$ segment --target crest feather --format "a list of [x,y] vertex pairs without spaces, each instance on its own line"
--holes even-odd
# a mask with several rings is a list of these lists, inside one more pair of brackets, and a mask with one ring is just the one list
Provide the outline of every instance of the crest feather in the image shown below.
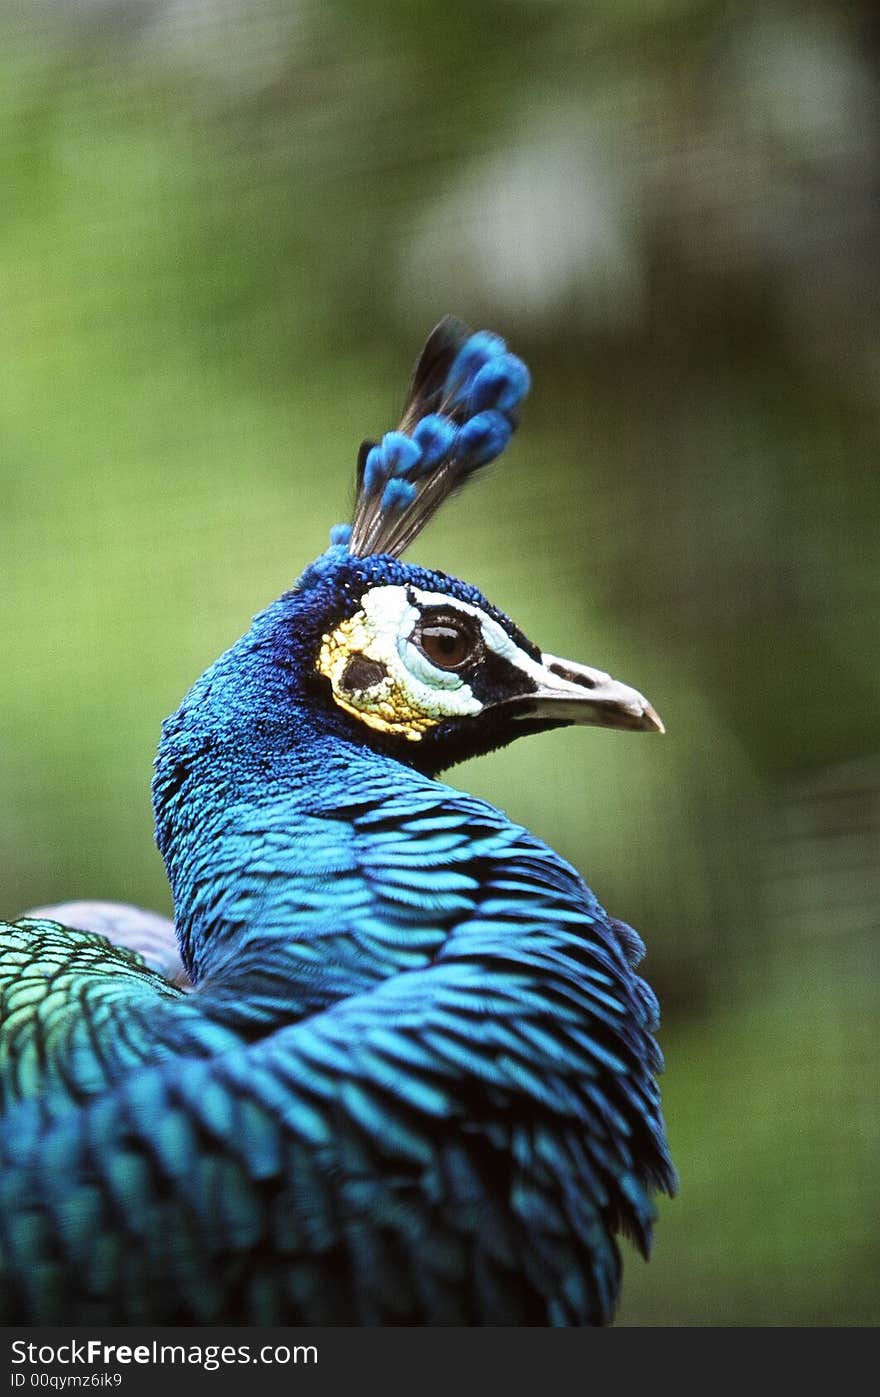
[[463,485],[472,472],[488,464],[504,451],[517,424],[517,408],[531,386],[528,370],[521,360],[509,352],[503,339],[487,331],[473,332],[453,317],[447,317],[432,331],[415,366],[398,429],[386,433],[381,442],[364,441],[358,454],[357,495],[352,526],[339,526],[330,533],[333,544],[347,544],[352,555],[364,557],[377,552],[399,557],[446,499]]

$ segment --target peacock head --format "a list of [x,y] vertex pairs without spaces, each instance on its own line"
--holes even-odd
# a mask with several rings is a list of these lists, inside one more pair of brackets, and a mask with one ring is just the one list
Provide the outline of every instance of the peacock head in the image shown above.
[[445,500],[504,450],[515,428],[518,409],[529,388],[529,371],[497,335],[473,332],[447,318],[431,334],[416,366],[399,429],[361,447],[353,524],[333,529],[330,548],[307,569],[293,590],[255,621],[254,640],[271,652],[275,668],[296,676],[313,710],[338,731],[430,773],[505,744],[520,734],[574,723],[641,731],[664,731],[659,718],[643,695],[599,670],[542,652],[475,588],[452,577],[403,562],[399,557]]

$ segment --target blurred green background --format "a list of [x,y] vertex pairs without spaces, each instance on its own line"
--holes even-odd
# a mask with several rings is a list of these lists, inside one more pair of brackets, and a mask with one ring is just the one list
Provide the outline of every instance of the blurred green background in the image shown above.
[[502,805],[577,863],[611,911],[640,927],[650,947],[645,970],[664,1001],[665,1104],[682,1192],[662,1209],[652,1265],[628,1258],[622,1324],[865,1324],[877,1322],[878,1007],[880,362],[880,25],[872,3],[690,0],[498,0],[489,4],[291,0],[0,0],[0,527],[2,574],[0,748],[2,913],[70,897],[108,897],[169,909],[163,870],[152,844],[148,781],[160,723],[196,676],[325,544],[328,527],[348,514],[357,443],[394,425],[414,353],[445,311],[501,331],[533,367],[534,390],[510,456],[421,538],[412,556],[475,581],[545,648],[608,669],[648,693],[668,724],[665,740],[577,730],[546,736],[454,773],[453,781]]

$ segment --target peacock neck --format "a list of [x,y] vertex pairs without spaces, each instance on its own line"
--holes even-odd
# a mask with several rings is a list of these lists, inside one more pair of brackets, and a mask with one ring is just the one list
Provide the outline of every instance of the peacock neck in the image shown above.
[[308,701],[284,696],[284,724],[273,724],[262,679],[262,710],[248,712],[245,731],[237,721],[216,722],[218,677],[209,671],[164,729],[154,784],[157,839],[171,883],[183,959],[206,1011],[245,1030],[263,1032],[276,1023],[293,1021],[370,987],[395,969],[348,931],[353,915],[370,903],[369,874],[352,833],[354,820],[414,787],[440,786],[395,760],[331,730],[315,716]]

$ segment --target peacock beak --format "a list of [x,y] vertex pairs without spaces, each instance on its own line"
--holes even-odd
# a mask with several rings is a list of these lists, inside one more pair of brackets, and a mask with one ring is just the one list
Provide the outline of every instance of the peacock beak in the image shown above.
[[531,691],[503,702],[511,711],[511,716],[521,720],[549,721],[562,724],[592,725],[637,731],[665,732],[662,721],[646,698],[636,690],[614,679],[602,671],[545,653],[529,674],[536,687]]

